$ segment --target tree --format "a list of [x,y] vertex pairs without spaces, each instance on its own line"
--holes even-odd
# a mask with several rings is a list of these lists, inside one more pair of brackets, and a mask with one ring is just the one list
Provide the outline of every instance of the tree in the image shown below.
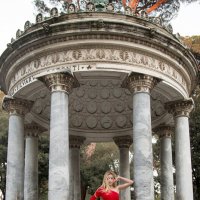
[[6,183],[6,168],[7,152],[7,134],[4,134],[0,135],[0,188],[3,194],[5,200]]
[[117,146],[113,143],[97,143],[94,148],[91,149],[90,145],[83,146],[81,149],[81,178],[82,184],[81,182],[82,188],[82,200],[86,199],[85,198],[85,195],[87,191],[91,194],[101,185],[103,178],[103,176],[106,171],[111,169],[118,173],[119,173],[119,152]]
[[7,153],[7,141],[8,123],[8,114],[4,111],[2,109],[2,102],[1,104],[4,95],[0,90],[0,188],[2,191],[4,197],[5,199],[6,182],[6,171]]
[[49,163],[49,139],[48,135],[43,135],[39,137],[39,143],[38,160],[38,170],[39,194],[39,199],[42,200],[47,200],[48,192],[48,181]]
[[195,109],[193,113],[191,114],[190,123],[190,131],[191,147],[192,165],[193,179],[194,197],[194,199],[200,199],[200,164],[199,166],[200,160],[200,94],[199,96],[200,92],[199,88],[197,92],[197,96],[195,99]]

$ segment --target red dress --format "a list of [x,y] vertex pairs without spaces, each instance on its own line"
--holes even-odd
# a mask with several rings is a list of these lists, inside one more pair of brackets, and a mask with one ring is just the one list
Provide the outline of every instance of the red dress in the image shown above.
[[101,187],[97,189],[95,193],[90,199],[91,200],[95,200],[99,197],[103,198],[103,200],[119,200],[119,193],[115,191],[111,190],[107,192],[105,192],[103,187]]

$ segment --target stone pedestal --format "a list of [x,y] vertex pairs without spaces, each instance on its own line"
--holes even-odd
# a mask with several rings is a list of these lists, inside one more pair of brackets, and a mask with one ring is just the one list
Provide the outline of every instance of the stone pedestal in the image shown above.
[[150,76],[142,74],[137,74],[133,73],[124,81],[123,86],[126,86],[133,94],[133,136],[134,158],[134,182],[135,180],[134,188],[136,200],[154,200],[154,193],[153,170],[153,163],[152,142],[151,119],[150,91],[154,86],[157,82],[157,80]]
[[[129,154],[129,148],[132,143],[132,138],[129,136],[123,136],[119,137],[114,137],[113,139],[118,147],[119,147],[120,155],[120,176],[130,179],[130,171]],[[130,188],[127,188],[127,189],[120,191],[120,199],[131,200],[131,197]]]
[[172,155],[171,137],[172,133],[172,129],[171,127],[166,125],[164,125],[157,127],[155,130],[155,132],[159,135],[161,147],[160,153],[161,171],[161,199],[164,200],[174,200],[174,193],[173,174]]
[[187,200],[193,200],[193,195],[192,176],[191,155],[190,146],[189,125],[188,119],[189,115],[189,114],[193,108],[193,102],[190,98],[189,100],[183,100],[171,102],[167,103],[166,106],[169,112],[173,114],[175,119],[175,150],[176,172],[176,199]]
[[7,161],[6,185],[6,200],[23,200],[24,198],[24,116],[30,109],[32,104],[33,103],[25,100],[9,98],[5,97],[3,103],[3,108],[10,113],[9,120],[8,140]]
[[42,129],[36,124],[28,124],[24,126],[26,127],[25,128],[26,141],[25,148],[25,168],[24,187],[24,200],[38,200],[38,133],[39,135],[42,131]]
[[80,169],[80,147],[83,143],[85,139],[84,137],[76,136],[70,136],[70,199],[68,200],[80,200],[81,198],[81,186]]
[[72,89],[74,84],[74,80],[73,76],[69,73],[61,72],[63,73],[59,73],[51,74],[38,78],[42,81],[51,89],[51,103],[50,126],[50,142],[49,165],[49,185],[48,200],[64,200],[69,199],[69,184],[70,186],[69,177],[70,177],[69,170],[70,165],[69,164],[69,128],[68,105],[68,94]]

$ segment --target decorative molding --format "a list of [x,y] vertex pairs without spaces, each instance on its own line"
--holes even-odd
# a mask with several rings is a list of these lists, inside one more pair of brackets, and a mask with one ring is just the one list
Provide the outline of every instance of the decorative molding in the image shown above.
[[51,9],[50,13],[50,17],[58,17],[58,9],[55,7]]
[[9,113],[10,114],[16,114],[24,116],[26,113],[30,112],[31,108],[32,108],[33,102],[31,101],[26,100],[17,98],[14,98],[9,96],[5,96],[3,100],[3,104],[2,105],[3,109]]
[[44,21],[43,15],[40,13],[38,13],[36,17],[36,23],[40,23]]
[[80,148],[80,146],[85,142],[83,141],[87,138],[80,136],[78,136],[70,135],[69,138],[69,142],[70,148]]
[[186,116],[184,117],[189,117],[190,113],[193,109],[194,107],[194,103],[193,99],[189,99],[185,100],[181,100],[173,101],[165,103],[165,109],[168,110],[169,113],[173,114],[175,118],[177,117]]
[[129,148],[132,143],[133,143],[133,138],[132,140],[131,136],[127,135],[125,136],[114,137],[113,139],[116,144],[119,148]]
[[122,84],[122,87],[128,88],[130,92],[134,93],[139,92],[145,92],[150,93],[150,92],[153,88],[159,81],[159,80],[151,76],[143,74],[135,73],[131,73],[124,81]]
[[[46,72],[46,74],[56,72],[56,70],[66,70],[74,72],[77,71],[92,71],[101,69],[94,64],[76,64],[74,63],[97,62],[117,63],[120,64],[135,65],[160,73],[158,74],[162,74],[178,83],[186,91],[188,91],[187,84],[186,80],[182,73],[177,70],[170,64],[166,62],[155,57],[150,56],[139,53],[131,50],[108,48],[98,47],[100,48],[90,48],[86,49],[78,49],[62,51],[39,57],[36,59],[31,61],[25,65],[21,65],[20,69],[18,69],[12,77],[10,81],[9,90],[9,94],[13,95],[19,90],[29,84],[35,81],[34,77],[42,73]],[[116,64],[116,69],[113,68],[113,66],[109,69],[109,67],[103,69],[103,70],[119,70]],[[127,72],[131,71],[127,68]]]
[[89,12],[94,12],[95,11],[95,7],[94,3],[90,2],[89,1],[86,5],[86,11]]

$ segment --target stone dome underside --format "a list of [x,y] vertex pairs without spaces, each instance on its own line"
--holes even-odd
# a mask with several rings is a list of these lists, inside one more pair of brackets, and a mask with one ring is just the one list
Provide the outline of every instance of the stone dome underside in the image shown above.
[[[122,132],[132,130],[133,97],[129,90],[121,87],[121,81],[114,79],[105,79],[94,79],[82,81],[80,83],[80,87],[73,89],[73,92],[69,96],[69,125],[71,130],[76,133],[79,132],[84,132],[107,133]],[[34,95],[34,103],[31,114],[33,115],[30,118],[45,122],[47,128],[50,120],[50,92],[44,88]],[[152,91],[151,98],[152,112],[152,120],[153,122],[166,116],[167,114],[164,108],[164,102],[167,102],[167,98],[155,91]]]

